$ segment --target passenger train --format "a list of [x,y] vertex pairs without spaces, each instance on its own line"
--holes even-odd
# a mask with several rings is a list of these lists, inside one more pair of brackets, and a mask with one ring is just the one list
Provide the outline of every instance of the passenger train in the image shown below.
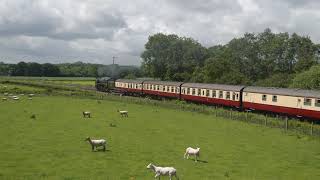
[[307,118],[315,120],[320,120],[320,91],[295,89],[264,87],[245,86],[237,85],[227,85],[215,84],[195,83],[173,82],[164,81],[142,80],[117,79],[114,86],[117,90],[125,94],[132,95],[148,95],[162,97],[172,98],[206,104],[218,105],[236,108],[240,110],[251,110],[268,112],[293,116]]

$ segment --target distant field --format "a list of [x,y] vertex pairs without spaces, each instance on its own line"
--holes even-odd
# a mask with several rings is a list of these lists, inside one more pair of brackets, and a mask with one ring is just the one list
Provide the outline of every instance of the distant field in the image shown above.
[[14,77],[0,76],[0,80],[10,80],[27,81],[34,82],[51,83],[55,84],[72,85],[93,86],[95,85],[95,81],[96,79],[92,77],[30,77],[16,76]]
[[[209,179],[320,179],[320,140],[306,136],[285,133],[279,129],[266,128],[237,121],[233,121],[201,114],[189,112],[185,112],[152,106],[126,104],[122,102],[102,101],[54,96],[41,96],[28,101],[25,96],[19,101],[0,101],[0,179],[91,179],[153,179],[154,173],[146,169],[147,164],[151,162],[164,166],[174,166],[182,180]],[[107,139],[108,143],[107,152],[92,152],[88,143],[83,140],[88,136]],[[201,162],[195,163],[192,159],[184,160],[183,155],[184,151],[187,146],[201,147]],[[129,118],[121,118],[116,109],[129,110]],[[80,113],[85,110],[91,111],[93,116],[91,119],[84,119]],[[109,123],[114,123],[117,127],[110,127]],[[35,113],[35,119],[30,118]]]

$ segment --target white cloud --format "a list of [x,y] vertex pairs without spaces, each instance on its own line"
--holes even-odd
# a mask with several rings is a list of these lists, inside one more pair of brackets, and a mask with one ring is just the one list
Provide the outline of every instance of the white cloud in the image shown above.
[[1,0],[0,5],[0,61],[15,62],[20,60],[44,62],[66,62],[82,60],[82,61],[108,64],[112,62],[112,56],[117,56],[119,64],[140,64],[140,55],[149,36],[158,32],[173,33],[194,38],[206,46],[226,43],[235,37],[239,37],[246,32],[260,32],[268,27],[277,32],[286,31],[291,33],[296,32],[300,34],[310,36],[314,42],[320,42],[320,33],[316,30],[320,29],[320,15],[318,11],[320,4],[317,0],[280,0],[276,1],[254,0],[161,0],[151,1],[147,0],[127,1],[103,0],[53,0]]

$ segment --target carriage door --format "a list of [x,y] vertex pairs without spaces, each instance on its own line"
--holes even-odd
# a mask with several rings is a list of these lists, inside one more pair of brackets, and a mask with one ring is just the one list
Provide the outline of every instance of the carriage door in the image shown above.
[[236,99],[236,93],[234,92],[232,92],[232,100],[235,101]]
[[297,107],[299,110],[298,111],[298,115],[301,115],[302,114],[301,110],[302,112],[303,99],[302,98],[298,98],[297,101]]

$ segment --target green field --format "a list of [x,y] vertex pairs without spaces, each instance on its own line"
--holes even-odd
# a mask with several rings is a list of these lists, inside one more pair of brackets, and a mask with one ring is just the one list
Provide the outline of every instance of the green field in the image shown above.
[[[185,112],[152,106],[129,104],[104,100],[99,102],[95,100],[52,96],[39,96],[29,101],[25,96],[19,101],[8,100],[0,103],[0,118],[1,122],[0,131],[0,179],[133,179],[153,179],[154,173],[145,168],[151,161],[157,165],[175,167],[181,179],[320,179],[320,140],[311,137],[293,134],[286,134],[281,129],[266,128],[241,122],[217,118],[207,115],[189,112]],[[91,146],[83,140],[88,136],[107,139],[108,144],[107,151],[91,152]],[[195,163],[192,159],[184,160],[183,155],[187,146],[201,147],[201,162]],[[129,118],[121,118],[116,109],[129,110]],[[93,117],[84,119],[81,113],[84,109],[92,112]],[[116,124],[116,127],[110,127],[110,123]],[[30,118],[34,114],[36,118]]]
[[14,77],[0,76],[0,81],[7,81],[5,80],[14,81],[30,82],[45,83],[52,84],[71,85],[90,86],[94,86],[95,84],[95,78],[87,77],[28,77],[18,76]]

